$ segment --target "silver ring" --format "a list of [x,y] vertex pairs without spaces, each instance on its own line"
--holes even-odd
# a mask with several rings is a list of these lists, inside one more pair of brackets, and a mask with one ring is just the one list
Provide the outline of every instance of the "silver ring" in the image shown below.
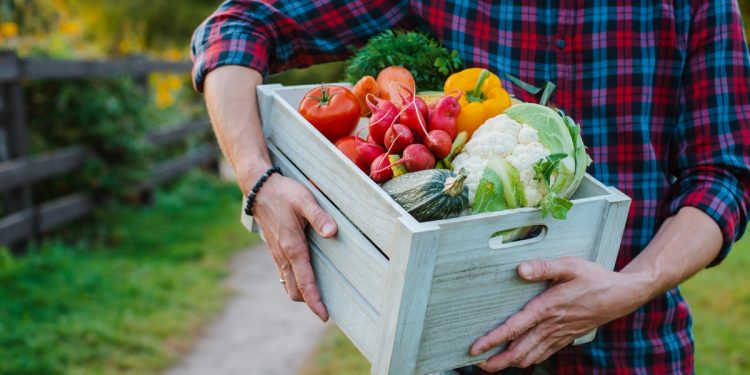
[[287,281],[283,279],[279,279],[279,281],[281,284],[285,284],[286,282]]

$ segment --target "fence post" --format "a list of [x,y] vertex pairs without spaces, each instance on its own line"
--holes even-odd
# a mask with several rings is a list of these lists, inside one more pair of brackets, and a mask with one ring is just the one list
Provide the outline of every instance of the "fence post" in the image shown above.
[[[10,160],[24,157],[28,154],[27,133],[24,99],[21,84],[22,67],[21,62],[14,51],[0,52],[0,94],[3,104],[0,113],[0,125],[4,128],[5,152]],[[10,214],[26,210],[33,210],[31,185],[27,183],[19,187],[9,190],[3,195],[6,214]],[[38,228],[36,214],[32,224],[32,239],[36,239],[38,235]],[[11,246],[16,250],[23,248],[26,244],[22,242]]]
[[[145,98],[144,106],[151,100],[148,80],[149,76],[149,73],[146,68],[143,72],[133,75],[133,79],[135,83],[141,90]],[[138,199],[142,204],[151,205],[155,202],[155,192],[153,187],[149,186],[140,191],[139,194]],[[145,59],[143,56],[132,56],[130,58],[134,64],[140,64],[144,63]]]

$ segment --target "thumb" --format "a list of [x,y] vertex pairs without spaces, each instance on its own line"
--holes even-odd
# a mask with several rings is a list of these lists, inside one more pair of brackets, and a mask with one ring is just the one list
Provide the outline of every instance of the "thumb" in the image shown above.
[[300,202],[297,209],[320,236],[328,238],[334,236],[337,230],[336,224],[332,217],[320,207],[309,192]]
[[544,280],[564,281],[572,279],[575,277],[575,270],[572,263],[565,258],[550,260],[534,260],[521,263],[517,268],[518,275],[523,279],[529,281],[546,281]]

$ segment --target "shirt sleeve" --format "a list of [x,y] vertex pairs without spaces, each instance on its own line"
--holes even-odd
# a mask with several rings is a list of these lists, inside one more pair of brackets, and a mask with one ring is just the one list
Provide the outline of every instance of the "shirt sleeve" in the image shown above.
[[677,177],[671,192],[671,198],[667,207],[668,215],[675,214],[681,207],[690,206],[700,209],[717,222],[723,233],[723,244],[720,254],[711,265],[719,264],[727,255],[733,243],[741,237],[747,224],[747,216],[750,197],[748,190],[750,186],[750,63],[739,10],[736,1],[724,0],[704,0],[694,7],[683,77],[683,87],[681,97],[683,112],[675,132],[670,165],[672,173]]
[[340,60],[352,53],[352,47],[362,46],[371,36],[389,28],[407,28],[413,23],[409,14],[408,1],[385,0],[357,1],[316,0],[310,1],[272,1],[230,0],[225,2],[197,28],[193,35],[191,52],[193,60],[193,82],[196,90],[202,91],[204,78],[210,71],[224,65],[240,65],[254,69],[265,75],[291,68],[299,68],[322,62]]

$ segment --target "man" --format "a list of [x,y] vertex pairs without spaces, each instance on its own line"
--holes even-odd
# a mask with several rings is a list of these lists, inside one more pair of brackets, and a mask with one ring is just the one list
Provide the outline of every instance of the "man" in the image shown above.
[[[750,196],[750,66],[737,3],[729,0],[708,0],[651,2],[515,1],[477,2],[455,1],[237,1],[227,1],[196,31],[193,42],[195,87],[204,93],[221,147],[234,168],[242,190],[246,195],[270,166],[255,103],[255,87],[266,73],[347,57],[351,46],[361,46],[371,36],[389,28],[420,29],[436,36],[447,48],[457,50],[467,66],[487,67],[501,75],[511,73],[530,83],[556,82],[558,88],[550,101],[582,124],[584,140],[594,161],[588,171],[604,183],[615,186],[634,199],[614,273],[579,258],[519,264],[518,274],[529,281],[553,280],[552,286],[499,328],[479,338],[469,350],[474,355],[509,341],[509,349],[480,365],[487,372],[542,363],[552,373],[692,373],[694,369],[690,311],[676,286],[706,266],[719,264],[745,229]],[[280,175],[273,173],[258,191],[253,210],[291,299],[304,302],[323,320],[329,318],[315,286],[303,230],[307,222],[322,236],[335,235],[335,224],[302,186]],[[602,324],[593,343],[570,347],[574,338]],[[506,81],[504,86],[523,101],[537,100]]]

